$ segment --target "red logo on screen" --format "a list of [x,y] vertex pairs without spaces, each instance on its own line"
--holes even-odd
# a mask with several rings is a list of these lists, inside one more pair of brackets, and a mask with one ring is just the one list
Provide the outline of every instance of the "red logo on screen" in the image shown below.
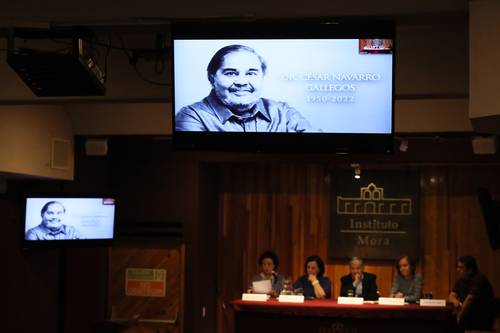
[[103,198],[102,200],[102,204],[105,205],[114,205],[115,203],[115,199],[111,198]]

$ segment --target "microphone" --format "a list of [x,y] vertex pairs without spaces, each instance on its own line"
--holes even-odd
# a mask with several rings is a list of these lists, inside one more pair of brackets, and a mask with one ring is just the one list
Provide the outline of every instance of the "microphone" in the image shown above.
[[272,277],[273,283],[277,283],[278,277],[278,275],[276,271],[275,273],[274,269],[271,274],[272,274]]

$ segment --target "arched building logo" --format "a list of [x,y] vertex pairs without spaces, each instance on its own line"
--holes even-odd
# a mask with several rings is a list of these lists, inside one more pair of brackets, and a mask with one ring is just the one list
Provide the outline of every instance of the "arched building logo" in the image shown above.
[[337,214],[346,215],[412,215],[412,198],[384,198],[384,187],[377,187],[374,183],[370,183],[368,186],[360,188],[360,197],[349,197],[337,196]]
[[353,178],[338,174],[332,185],[332,215],[331,220],[329,253],[331,258],[344,258],[356,255],[369,259],[391,259],[401,253],[405,253],[414,257],[418,257],[418,198],[419,188],[418,173],[413,173],[392,171],[390,172],[372,172],[368,175],[364,172],[364,183],[349,180]]

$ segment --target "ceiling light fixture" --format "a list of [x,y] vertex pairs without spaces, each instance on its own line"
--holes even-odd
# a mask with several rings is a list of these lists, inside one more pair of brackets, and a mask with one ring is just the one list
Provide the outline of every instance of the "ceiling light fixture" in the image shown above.
[[354,178],[356,179],[360,179],[361,177],[361,171],[360,164],[358,163],[352,163],[351,166],[354,170]]

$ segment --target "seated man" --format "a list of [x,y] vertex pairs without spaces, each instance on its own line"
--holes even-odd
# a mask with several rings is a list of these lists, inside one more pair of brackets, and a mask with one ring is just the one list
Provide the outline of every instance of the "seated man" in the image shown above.
[[488,280],[478,269],[475,258],[470,256],[459,257],[457,266],[458,278],[449,296],[449,301],[454,305],[457,316],[457,323],[461,329],[474,330],[488,330],[492,328],[495,320],[496,311],[493,288]]
[[284,102],[276,101],[261,97],[263,82],[267,69],[267,65],[263,58],[250,47],[243,45],[230,45],[220,49],[212,58],[207,67],[207,77],[212,87],[211,93],[201,101],[181,108],[175,117],[176,131],[244,132],[298,132],[319,131],[312,128],[308,120],[303,117],[299,112]]
[[350,274],[346,275],[341,278],[341,285],[340,296],[353,296],[362,297],[366,300],[377,300],[379,296],[378,295],[378,288],[376,282],[376,275],[369,273],[364,272],[363,262],[361,258],[353,257],[350,261],[349,265],[350,267]]
[[28,240],[69,240],[80,239],[81,237],[78,231],[72,226],[63,224],[65,218],[66,210],[62,203],[55,201],[49,201],[42,207],[41,212],[42,221],[39,225],[30,229],[26,232],[25,239]]

